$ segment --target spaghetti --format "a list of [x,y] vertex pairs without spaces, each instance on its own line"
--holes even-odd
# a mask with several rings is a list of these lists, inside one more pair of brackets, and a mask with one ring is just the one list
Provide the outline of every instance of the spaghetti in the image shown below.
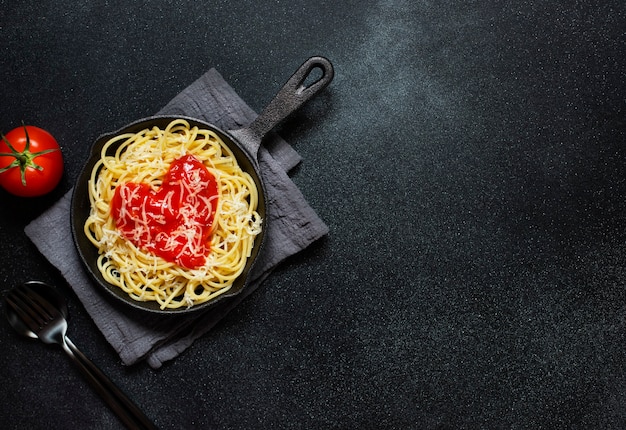
[[175,309],[204,303],[228,291],[237,277],[241,274],[251,253],[255,238],[261,231],[261,217],[257,211],[258,191],[250,175],[240,168],[232,151],[213,131],[190,126],[186,120],[176,119],[162,129],[155,127],[113,137],[102,148],[101,157],[94,167],[88,184],[91,212],[84,225],[85,234],[98,249],[99,255],[97,265],[105,281],[120,288],[136,301],[156,301],[162,309]]

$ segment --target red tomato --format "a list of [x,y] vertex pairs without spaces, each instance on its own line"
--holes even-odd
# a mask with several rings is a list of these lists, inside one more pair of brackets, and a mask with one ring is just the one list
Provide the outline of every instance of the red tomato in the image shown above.
[[29,197],[41,196],[53,190],[58,184],[62,176],[64,167],[62,153],[56,140],[49,132],[34,126],[24,126],[13,129],[1,138],[0,145],[0,185],[10,193],[18,196]]

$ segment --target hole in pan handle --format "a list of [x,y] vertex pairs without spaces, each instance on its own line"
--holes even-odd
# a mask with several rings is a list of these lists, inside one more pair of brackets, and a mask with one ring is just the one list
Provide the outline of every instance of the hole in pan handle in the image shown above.
[[[330,61],[323,57],[317,56],[307,59],[283,86],[272,100],[257,118],[250,125],[248,129],[258,142],[270,131],[292,113],[328,86],[332,80],[334,75],[334,70]],[[316,69],[321,70],[321,76],[312,82],[304,84]]]

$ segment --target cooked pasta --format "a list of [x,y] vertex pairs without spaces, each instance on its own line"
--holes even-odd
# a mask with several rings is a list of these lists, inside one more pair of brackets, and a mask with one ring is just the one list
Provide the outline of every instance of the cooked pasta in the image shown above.
[[[138,132],[119,135],[109,140],[102,149],[100,159],[94,167],[88,184],[91,212],[84,225],[85,234],[99,250],[98,267],[106,281],[120,288],[136,301],[156,301],[162,310],[188,307],[208,301],[226,292],[241,273],[252,250],[255,237],[260,233],[262,220],[257,210],[258,190],[250,175],[240,168],[232,151],[213,131],[190,126],[187,121],[178,118],[163,129],[155,127]],[[187,179],[178,181],[172,176],[176,162],[200,162],[198,173],[192,170]],[[199,176],[205,167],[215,183],[215,196],[210,196],[206,177]],[[170,223],[176,223],[170,232],[157,230]],[[179,204],[172,203],[172,196],[182,199]],[[185,250],[193,259],[184,260]],[[151,200],[159,197],[163,200],[156,203]]]

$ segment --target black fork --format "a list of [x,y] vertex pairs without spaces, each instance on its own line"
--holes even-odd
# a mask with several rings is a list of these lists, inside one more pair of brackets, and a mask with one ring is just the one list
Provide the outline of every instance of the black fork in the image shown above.
[[[94,364],[76,347],[66,335],[67,327],[67,309],[64,301],[52,287],[39,282],[28,282],[13,289],[6,295],[7,313],[8,318],[13,327],[22,334],[32,338],[38,338],[47,344],[59,344],[68,355],[75,362],[82,373],[109,406],[129,429],[156,429],[156,427],[130,399]],[[50,297],[58,299],[51,302]]]

